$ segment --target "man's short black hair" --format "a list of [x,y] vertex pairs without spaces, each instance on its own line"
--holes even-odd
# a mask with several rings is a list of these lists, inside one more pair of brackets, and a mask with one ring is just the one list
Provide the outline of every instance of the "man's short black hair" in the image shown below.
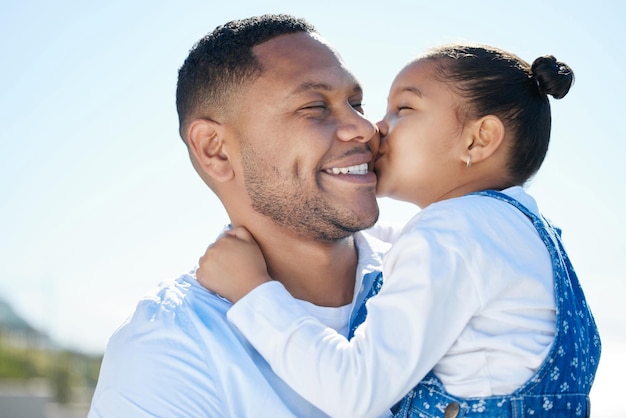
[[232,95],[237,92],[239,87],[255,79],[263,69],[252,51],[253,47],[281,35],[300,32],[315,33],[314,27],[304,20],[283,14],[275,15],[269,14],[230,22],[218,27],[194,45],[179,71],[176,95],[176,102],[179,118],[180,132],[183,137],[186,124],[191,118],[202,117],[210,117],[213,112],[224,111]]

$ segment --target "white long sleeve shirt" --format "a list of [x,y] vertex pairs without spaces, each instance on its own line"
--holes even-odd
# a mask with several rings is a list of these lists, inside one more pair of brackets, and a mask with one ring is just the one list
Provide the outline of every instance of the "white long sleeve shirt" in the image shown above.
[[[275,375],[267,363],[227,320],[225,315],[232,304],[203,288],[191,273],[176,280],[164,283],[140,301],[134,313],[111,337],[105,353],[98,382],[89,413],[88,418],[152,417],[167,418],[194,417],[221,417],[272,418],[328,417],[324,413],[301,397]],[[382,256],[390,246],[365,233],[356,233],[355,244],[359,254],[355,285],[355,295],[359,295],[364,277],[381,270]],[[343,335],[348,333],[352,304],[337,308],[316,306],[304,301],[291,301],[300,309]]]
[[[451,393],[463,397],[486,396],[510,393],[527,380],[540,365],[548,352],[555,333],[555,306],[551,262],[549,254],[530,221],[517,209],[507,203],[483,196],[466,196],[436,203],[419,212],[406,226],[383,262],[384,284],[378,295],[367,302],[368,317],[350,342],[299,308],[284,288],[277,281],[262,285],[235,304],[228,312],[228,318],[269,362],[275,372],[301,395],[330,415],[340,417],[370,417],[379,415],[400,399],[432,369]],[[513,187],[504,191],[534,212],[538,212],[536,202],[519,187]]]

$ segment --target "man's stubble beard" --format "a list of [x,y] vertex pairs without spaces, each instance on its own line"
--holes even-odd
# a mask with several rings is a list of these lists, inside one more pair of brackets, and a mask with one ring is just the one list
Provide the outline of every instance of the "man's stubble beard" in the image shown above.
[[318,241],[338,241],[369,227],[375,223],[377,215],[369,222],[352,211],[331,206],[322,196],[322,189],[317,178],[315,182],[317,189],[311,191],[303,179],[297,177],[287,178],[281,175],[278,169],[258,157],[249,144],[242,144],[242,161],[246,190],[251,199],[253,209],[259,213],[269,218],[275,223],[299,236]]

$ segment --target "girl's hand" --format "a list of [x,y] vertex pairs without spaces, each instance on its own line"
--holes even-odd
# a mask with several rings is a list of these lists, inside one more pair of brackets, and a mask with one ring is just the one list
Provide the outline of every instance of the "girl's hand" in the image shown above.
[[226,298],[234,303],[258,286],[271,280],[269,276],[263,255],[258,245],[248,230],[243,227],[237,227],[231,230],[225,231],[224,235],[209,247],[199,261],[199,267],[196,272],[197,279],[202,286]]

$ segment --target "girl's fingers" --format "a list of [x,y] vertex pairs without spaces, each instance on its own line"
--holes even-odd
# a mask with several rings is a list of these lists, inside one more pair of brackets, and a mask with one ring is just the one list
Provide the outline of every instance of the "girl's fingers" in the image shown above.
[[241,227],[236,227],[232,229],[225,232],[225,234],[232,236],[234,236],[246,242],[250,242],[255,243],[255,241],[251,233],[244,227],[240,226]]

